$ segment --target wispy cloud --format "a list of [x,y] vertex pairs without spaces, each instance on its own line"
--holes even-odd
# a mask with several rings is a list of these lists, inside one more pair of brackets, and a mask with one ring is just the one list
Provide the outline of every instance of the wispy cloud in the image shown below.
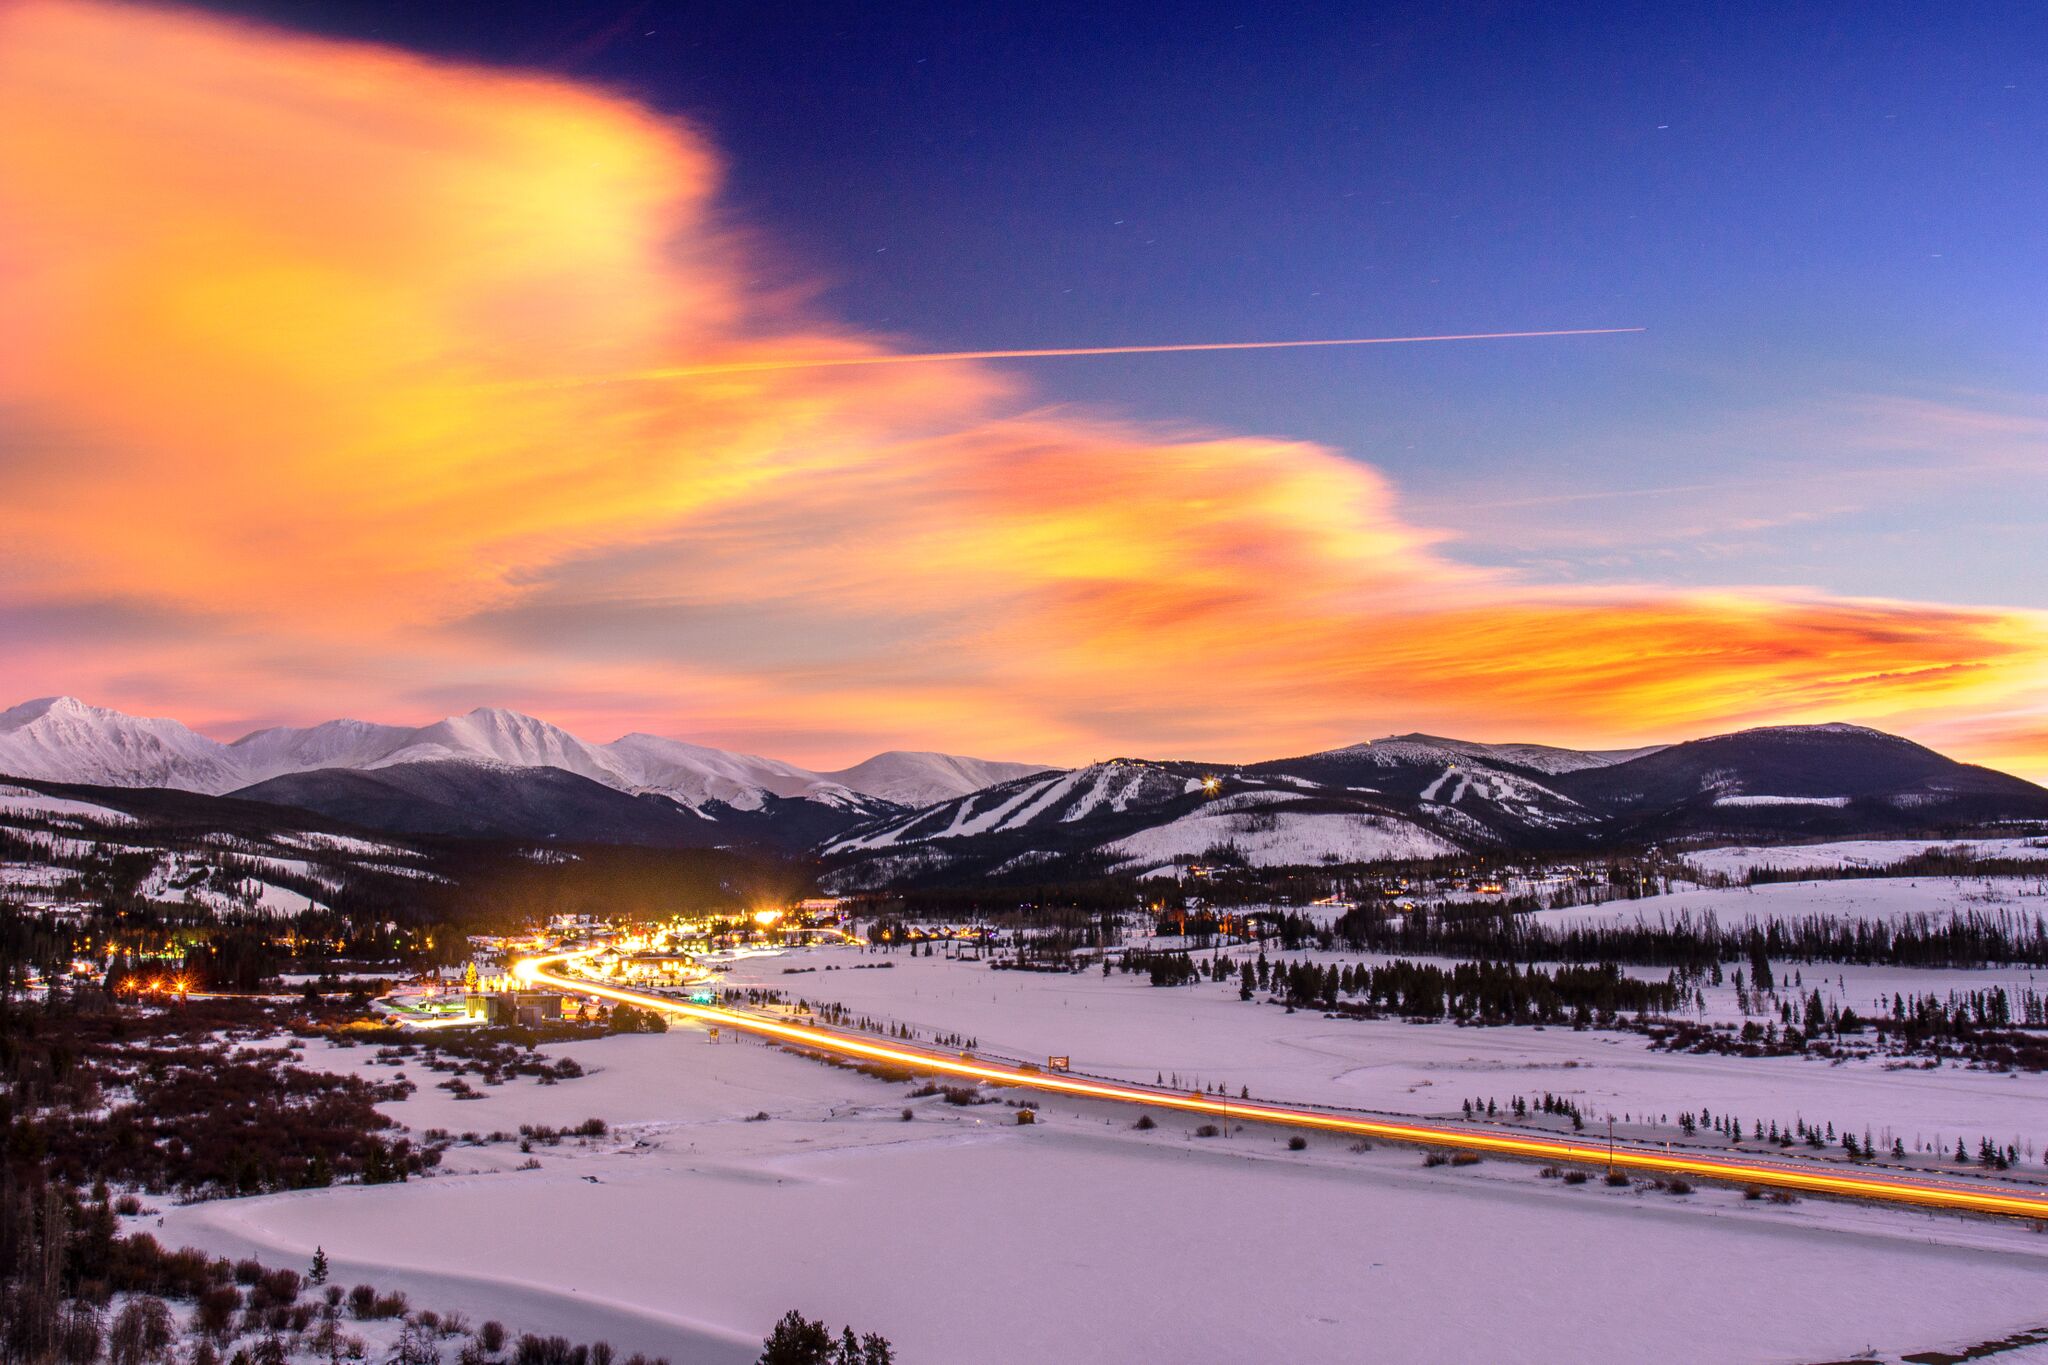
[[[1459,562],[1375,470],[1311,444],[1171,431],[1038,406],[1017,376],[985,361],[777,367],[775,359],[893,357],[901,348],[807,312],[796,289],[769,289],[718,211],[719,160],[702,134],[592,88],[248,28],[185,12],[34,2],[0,10],[0,248],[12,270],[0,317],[0,393],[13,435],[0,449],[0,606],[29,638],[0,655],[0,686],[15,694],[67,690],[226,724],[245,716],[400,715],[474,699],[528,706],[595,731],[650,728],[828,760],[891,743],[1081,760],[1120,749],[1252,757],[1414,724],[1488,735],[1620,743],[1751,721],[1840,717],[1940,727],[1972,713],[2023,715],[2044,684],[2048,619],[2032,611],[1833,596],[1778,587],[1561,589]],[[560,387],[559,376],[688,371],[662,383]],[[1955,730],[1972,752],[2007,754],[2003,739]]]
[[[1589,569],[1630,562],[1613,554],[1708,553],[1731,532],[1855,522],[1997,489],[2010,499],[2048,499],[2048,397],[1968,390],[1935,396],[1860,392],[1821,394],[1796,406],[1726,411],[1705,425],[1676,425],[1603,438],[1595,449],[1574,449],[1567,458],[1536,454],[1412,502],[1417,515],[1456,527],[1473,544],[1508,544],[1529,555],[1575,555]],[[1612,487],[1556,487],[1560,466],[1613,483]],[[1673,480],[1655,474],[1676,468],[1707,476]],[[1556,514],[1533,519],[1525,514],[1538,509]]]

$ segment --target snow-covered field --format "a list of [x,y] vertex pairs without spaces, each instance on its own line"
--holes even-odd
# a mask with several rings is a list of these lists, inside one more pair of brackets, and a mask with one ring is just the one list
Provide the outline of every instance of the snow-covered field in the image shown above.
[[[1156,1130],[1134,1131],[1129,1108],[1035,1099],[1041,1122],[1021,1129],[1009,1104],[961,1107],[765,1046],[677,1030],[565,1045],[593,1074],[553,1087],[521,1079],[459,1101],[419,1067],[420,1093],[387,1109],[411,1128],[484,1133],[605,1118],[610,1136],[522,1153],[508,1142],[455,1146],[438,1175],[403,1186],[350,1187],[168,1209],[159,1237],[294,1264],[324,1246],[343,1279],[406,1289],[418,1304],[692,1361],[746,1363],[770,1324],[789,1308],[891,1336],[905,1361],[1556,1361],[1888,1359],[2048,1326],[2048,1237],[2014,1225],[1810,1200],[1782,1207],[1710,1187],[1685,1195],[1561,1183],[1513,1162],[1425,1168],[1417,1151],[1316,1137],[1293,1153],[1281,1132],[1247,1128],[1206,1140],[1162,1110]],[[840,945],[734,958],[726,980],[825,1002],[1023,1060],[1066,1054],[1077,1071],[1394,1113],[1458,1117],[1463,1100],[1556,1094],[1629,1140],[1689,1142],[1669,1121],[1699,1107],[1753,1121],[1829,1123],[1922,1153],[1989,1136],[2024,1151],[2008,1182],[2045,1182],[2042,1079],[1977,1070],[1656,1053],[1635,1033],[1344,1020],[1241,1001],[1229,984],[1154,989],[1139,974],[1045,974]],[[1984,895],[1984,883],[1844,882],[1687,894],[1727,923],[1760,902],[1787,916]],[[1780,978],[1861,1009],[1892,992],[2043,988],[2048,973],[1933,971],[1780,964]],[[310,1063],[390,1077],[369,1050],[312,1046]],[[1741,1018],[1732,983],[1707,991],[1705,1018]],[[2041,891],[2030,883],[1989,889],[2031,909]],[[1674,909],[1676,896],[1627,904],[1629,913]],[[2035,1346],[1996,1359],[2048,1358]]]
[[[980,1051],[1027,1061],[1065,1054],[1077,1071],[1148,1084],[1158,1078],[1265,1098],[1433,1117],[1457,1117],[1464,1099],[1555,1094],[1573,1101],[1590,1117],[1613,1115],[1625,1124],[1701,1108],[1763,1121],[1829,1123],[1946,1152],[1962,1136],[1973,1150],[1981,1136],[2037,1148],[2048,1136],[2042,1081],[1950,1066],[1934,1072],[1885,1070],[1882,1064],[1652,1052],[1637,1033],[1562,1028],[1481,1028],[1344,1019],[1239,1000],[1236,987],[1215,983],[1154,989],[1143,976],[994,971],[978,964],[899,955],[890,970],[782,974],[783,966],[862,961],[859,949],[821,947],[736,966],[729,981],[780,988],[794,997],[842,1002],[857,1012],[912,1025],[928,1037],[944,1030],[971,1036]],[[1811,986],[1869,1013],[1869,998],[1888,990],[1942,993],[1969,985],[2048,988],[2048,972],[1932,973],[1827,968],[1805,967]],[[1732,985],[1709,993],[1708,1019],[1737,1018]],[[1342,954],[1294,954],[1323,962],[1362,960]]]
[[2048,861],[2048,840],[2034,837],[1952,841],[1930,840],[1854,840],[1825,843],[1766,846],[1736,846],[1708,849],[1686,855],[1686,860],[1704,870],[1739,876],[1751,868],[1882,867],[1936,848],[1964,848],[1977,858],[2023,859]]
[[[1780,1206],[1710,1186],[1685,1195],[1557,1181],[1510,1161],[1425,1168],[1417,1150],[1313,1137],[1296,1153],[1282,1131],[1244,1128],[1206,1140],[1166,1110],[1143,1132],[1126,1107],[1032,1097],[1040,1122],[1018,1128],[1014,1104],[960,1106],[764,1045],[677,1029],[559,1046],[592,1074],[553,1086],[520,1079],[460,1101],[413,1061],[419,1093],[386,1109],[412,1129],[488,1134],[606,1119],[608,1136],[522,1152],[509,1140],[455,1145],[438,1174],[403,1186],[348,1187],[166,1209],[159,1238],[294,1265],[324,1246],[341,1280],[406,1290],[418,1305],[712,1365],[751,1362],[768,1327],[787,1309],[891,1336],[905,1362],[1394,1361],[1890,1360],[2048,1327],[2048,1236],[2018,1225],[1812,1200]],[[2048,1187],[2043,1079],[1976,1069],[1661,1053],[1635,1032],[1356,1021],[1240,1000],[1233,983],[1154,988],[1139,974],[1000,972],[979,961],[837,945],[731,956],[727,983],[767,987],[1023,1061],[1064,1054],[1080,1072],[1382,1112],[1460,1119],[1463,1101],[1557,1095],[1624,1139],[1725,1150],[1725,1139],[1679,1132],[1676,1115],[1701,1108],[1785,1127],[1800,1119],[1903,1143],[1915,1163],[1987,1136],[2023,1154],[1999,1182]],[[1883,914],[1973,908],[2048,910],[2042,881],[1920,878],[1704,890],[1551,916]],[[1936,971],[1781,962],[1780,987],[1873,1012],[1892,993],[2048,989],[2048,970]],[[311,1045],[308,1063],[389,1079],[371,1049]],[[1703,1019],[1743,1019],[1732,978],[1705,991]],[[2048,1360],[2039,1345],[1997,1354],[1998,1361]]]
[[1208,809],[1154,827],[1104,847],[1126,869],[1153,868],[1151,875],[1172,875],[1176,870],[1172,860],[1199,858],[1215,848],[1228,845],[1253,866],[1308,865],[1324,862],[1440,857],[1457,852],[1448,842],[1406,821],[1388,817],[1349,813],[1251,812],[1248,808],[1231,811]]
[[99,804],[52,796],[27,788],[0,783],[0,812],[8,812],[56,822],[87,820],[108,825],[134,825],[134,819],[124,813]]
[[[549,1088],[520,1080],[465,1103],[430,1089],[391,1108],[410,1125],[486,1129],[605,1116],[616,1126],[605,1140],[538,1149],[536,1171],[505,1146],[453,1149],[446,1174],[401,1186],[349,1187],[167,1209],[158,1237],[298,1264],[324,1246],[340,1279],[408,1289],[416,1303],[713,1365],[751,1361],[768,1326],[788,1308],[891,1336],[905,1362],[1142,1361],[1799,1361],[1970,1344],[2047,1322],[2048,1240],[2011,1226],[1809,1201],[1788,1207],[1745,1202],[1736,1191],[1702,1190],[1688,1196],[1560,1184],[1512,1162],[1425,1169],[1415,1151],[1384,1146],[1361,1154],[1324,1138],[1295,1154],[1277,1133],[1246,1130],[1204,1141],[1168,1115],[1153,1132],[1132,1131],[1129,1111],[1069,1103],[1041,1106],[1041,1123],[1020,1129],[1004,1104],[960,1108],[752,1043],[711,1044],[695,1029],[569,1046],[596,1075]],[[845,973],[847,980],[910,982],[894,972]],[[370,1060],[364,1050],[328,1057],[351,1067]]]
[[2039,877],[1880,878],[1771,883],[1727,889],[1695,888],[1647,898],[1536,912],[1541,922],[1552,925],[1672,922],[1686,914],[1697,920],[1711,913],[1723,927],[1770,918],[1790,920],[1816,915],[1843,920],[1895,921],[1923,915],[1943,920],[1956,913],[2018,913],[2030,918],[2048,913],[2048,865]]

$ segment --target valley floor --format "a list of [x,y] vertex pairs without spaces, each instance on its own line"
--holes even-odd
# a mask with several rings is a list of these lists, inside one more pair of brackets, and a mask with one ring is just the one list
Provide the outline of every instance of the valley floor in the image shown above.
[[563,1122],[609,1110],[621,1123],[605,1140],[540,1148],[533,1171],[501,1147],[454,1149],[447,1173],[403,1186],[353,1187],[179,1207],[166,1213],[160,1238],[294,1264],[324,1246],[340,1278],[406,1288],[417,1302],[700,1362],[750,1362],[768,1325],[789,1307],[891,1336],[907,1362],[1087,1360],[1630,1361],[1658,1358],[1795,1361],[1966,1343],[2048,1324],[2048,1239],[2014,1226],[1809,1201],[1790,1207],[1745,1202],[1737,1191],[1704,1189],[1687,1196],[1563,1184],[1513,1162],[1425,1169],[1416,1151],[1318,1141],[1296,1154],[1277,1133],[1246,1130],[1204,1141],[1170,1115],[1152,1132],[1131,1131],[1128,1111],[1040,1105],[1041,1123],[1020,1129],[1004,1103],[961,1108],[751,1043],[711,1044],[695,1029],[573,1046],[598,1075],[555,1087],[510,1083],[476,1104],[418,1097],[395,1107],[410,1122],[439,1124],[453,1105],[474,1123]]
[[[176,1207],[162,1211],[161,1239],[298,1265],[324,1246],[340,1279],[408,1289],[416,1303],[690,1362],[751,1362],[769,1325],[787,1309],[891,1336],[905,1362],[1557,1361],[1893,1359],[2048,1327],[2048,1235],[2013,1224],[1811,1200],[1779,1206],[1709,1186],[1685,1195],[1551,1179],[1515,1162],[1425,1168],[1420,1151],[1315,1138],[1295,1153],[1282,1132],[1249,1128],[1202,1139],[1177,1115],[1139,1132],[1128,1108],[1030,1098],[1040,1122],[1019,1128],[1011,1103],[962,1106],[764,1046],[677,1029],[561,1046],[594,1074],[550,1087],[519,1079],[460,1102],[417,1068],[418,1094],[386,1108],[410,1128],[485,1132],[606,1118],[607,1137],[520,1152],[510,1143],[458,1144],[432,1179]],[[1152,988],[1140,976],[1001,972],[976,963],[832,947],[748,960],[731,977],[936,1032],[970,1034],[980,1049],[1030,1059],[1061,1052],[1081,1071],[1418,1115],[1458,1115],[1463,1098],[1557,1093],[1639,1137],[1680,1140],[1661,1119],[1700,1105],[1753,1118],[1858,1124],[1929,1147],[1986,1134],[2035,1146],[2047,1108],[2040,1077],[1649,1052],[1641,1035],[1341,1020],[1240,1001],[1232,986]],[[390,1077],[369,1050],[312,1045],[308,1063]],[[2000,1180],[2048,1177],[2037,1154]],[[2048,1345],[2000,1353],[1999,1361],[2048,1358]]]

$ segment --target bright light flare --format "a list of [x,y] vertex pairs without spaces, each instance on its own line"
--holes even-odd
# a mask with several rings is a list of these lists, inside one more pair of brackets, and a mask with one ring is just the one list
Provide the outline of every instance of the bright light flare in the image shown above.
[[852,1036],[807,1024],[793,1024],[714,1006],[685,1003],[554,974],[546,967],[590,954],[594,949],[521,962],[532,980],[569,993],[603,998],[766,1036],[818,1051],[971,1078],[988,1083],[1414,1143],[1421,1145],[1493,1152],[1509,1156],[1672,1174],[1900,1204],[2048,1220],[2048,1196],[1941,1182],[1878,1178],[1782,1165],[1674,1155],[1667,1152],[1354,1117],[1261,1102],[1233,1101],[1200,1092],[1160,1091],[983,1061],[967,1053],[943,1054]]

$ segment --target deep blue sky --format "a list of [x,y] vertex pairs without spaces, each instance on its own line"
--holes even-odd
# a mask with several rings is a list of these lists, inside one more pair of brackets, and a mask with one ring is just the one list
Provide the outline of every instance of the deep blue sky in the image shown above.
[[2038,4],[1620,5],[1363,5],[867,4],[257,3],[212,6],[309,29],[600,81],[697,122],[730,157],[732,218],[765,238],[788,278],[824,281],[826,311],[924,349],[965,349],[1644,324],[1645,336],[1336,351],[1035,362],[1029,374],[1045,396],[1162,420],[1318,439],[1372,462],[1396,481],[1412,516],[1460,535],[1454,553],[1556,579],[1811,583],[1837,591],[2048,605],[2048,577],[2034,568],[2048,513],[2042,482],[2048,331],[2048,8]]

